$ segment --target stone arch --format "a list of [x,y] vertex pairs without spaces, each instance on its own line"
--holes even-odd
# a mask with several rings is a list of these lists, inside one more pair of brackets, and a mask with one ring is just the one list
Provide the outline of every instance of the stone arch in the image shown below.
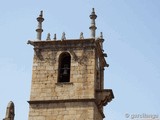
[[70,75],[71,61],[71,55],[67,52],[62,52],[59,57],[59,61],[58,72],[58,82],[70,82]]

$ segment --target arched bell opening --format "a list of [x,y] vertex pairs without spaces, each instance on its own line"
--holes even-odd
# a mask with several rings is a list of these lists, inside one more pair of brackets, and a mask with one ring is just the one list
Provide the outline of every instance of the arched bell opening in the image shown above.
[[68,52],[64,52],[63,54],[62,52],[59,58],[59,69],[58,78],[58,82],[70,82],[70,71],[71,57],[69,53]]

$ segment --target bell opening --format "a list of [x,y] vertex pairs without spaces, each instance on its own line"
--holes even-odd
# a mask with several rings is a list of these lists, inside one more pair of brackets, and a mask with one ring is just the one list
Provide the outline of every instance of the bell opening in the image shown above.
[[69,53],[62,53],[60,57],[60,60],[59,65],[60,63],[59,68],[59,82],[70,82],[70,67],[71,57]]

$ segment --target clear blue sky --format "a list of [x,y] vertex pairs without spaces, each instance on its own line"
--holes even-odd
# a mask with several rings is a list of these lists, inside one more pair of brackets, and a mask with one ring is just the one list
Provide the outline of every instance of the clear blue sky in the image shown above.
[[66,32],[66,38],[79,38],[79,33],[83,31],[85,39],[91,36],[89,31],[90,21],[89,16],[93,7],[94,7],[97,15],[96,23],[97,27],[97,37],[102,30],[105,39],[104,48],[106,53],[108,54],[107,61],[111,66],[105,70],[105,88],[112,88],[116,98],[105,107],[106,120],[124,120],[126,113],[131,114],[155,114],[160,116],[160,36],[160,0],[65,0],[47,0],[43,1],[35,0],[28,0],[24,1],[20,0],[2,0],[0,4],[0,44],[1,42],[0,52],[0,119],[5,118],[6,106],[11,99],[15,104],[16,115],[14,120],[28,120],[28,115],[29,107],[27,101],[29,100],[30,92],[32,70],[33,48],[29,45],[26,44],[28,40],[33,40],[36,38],[36,34],[35,30],[37,26],[37,22],[36,19],[39,14],[40,10],[44,10],[44,16],[45,20],[43,23],[43,39],[46,39],[47,33],[50,32],[53,39],[53,33],[57,33],[57,38],[61,38],[62,32]]

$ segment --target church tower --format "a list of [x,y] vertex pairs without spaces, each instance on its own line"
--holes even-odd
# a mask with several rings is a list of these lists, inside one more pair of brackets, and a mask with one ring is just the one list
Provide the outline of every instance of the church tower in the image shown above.
[[55,34],[52,40],[49,33],[46,40],[41,40],[41,35],[43,31],[42,27],[42,23],[44,20],[42,11],[37,19],[38,23],[38,28],[36,29],[37,35],[37,40],[29,40],[28,43],[34,47],[34,53],[32,73],[32,81],[31,88],[30,101],[28,101],[30,107],[29,110],[29,120],[102,120],[105,116],[103,112],[103,106],[107,105],[114,97],[113,93],[111,89],[104,89],[104,68],[109,66],[106,62],[105,58],[106,56],[103,49],[103,40],[104,42],[102,32],[99,37],[96,37],[96,27],[95,20],[97,16],[93,8],[90,16],[91,22],[90,30],[91,34],[90,38],[84,38],[81,31],[79,39],[68,39],[65,37],[65,33],[62,33],[62,38],[58,40]]

